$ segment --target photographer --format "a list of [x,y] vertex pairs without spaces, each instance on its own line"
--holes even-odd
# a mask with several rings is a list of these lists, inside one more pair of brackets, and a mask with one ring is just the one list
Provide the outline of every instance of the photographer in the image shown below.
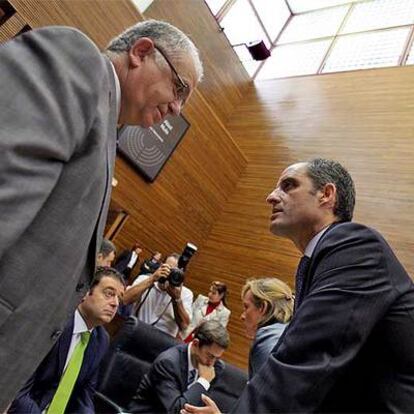
[[193,293],[181,283],[179,286],[174,286],[168,279],[172,270],[177,268],[179,258],[179,254],[170,254],[165,261],[153,274],[145,275],[140,275],[126,291],[124,297],[124,304],[130,304],[134,303],[133,312],[139,320],[149,324],[175,337],[176,337],[179,331],[187,328],[190,322],[193,298]]

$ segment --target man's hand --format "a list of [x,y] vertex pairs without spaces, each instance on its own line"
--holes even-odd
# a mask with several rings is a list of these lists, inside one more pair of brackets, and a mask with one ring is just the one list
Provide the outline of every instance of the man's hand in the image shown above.
[[205,379],[210,383],[215,377],[215,370],[213,365],[211,366],[204,365],[199,363],[198,366],[198,368],[199,376]]
[[181,292],[182,288],[181,286],[177,287],[171,286],[169,283],[166,290],[167,292],[174,301],[180,301],[181,299]]
[[171,266],[165,263],[161,265],[152,275],[153,282],[154,282],[158,281],[161,277],[165,277],[167,278],[171,270]]
[[201,398],[206,405],[205,407],[197,407],[189,404],[185,404],[183,409],[180,412],[180,414],[221,414],[220,410],[219,409],[213,400],[207,396],[203,394],[202,394]]

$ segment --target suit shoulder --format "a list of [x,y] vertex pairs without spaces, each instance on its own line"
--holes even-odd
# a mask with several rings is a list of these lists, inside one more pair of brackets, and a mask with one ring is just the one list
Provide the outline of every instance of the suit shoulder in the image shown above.
[[375,230],[369,227],[362,224],[351,222],[345,222],[336,224],[331,228],[327,230],[326,234],[322,236],[320,243],[320,247],[327,245],[334,246],[338,244],[357,242],[383,242],[384,240],[382,236]]
[[106,329],[101,326],[99,326],[95,328],[96,336],[96,340],[101,347],[108,347],[109,345],[109,335],[106,330]]

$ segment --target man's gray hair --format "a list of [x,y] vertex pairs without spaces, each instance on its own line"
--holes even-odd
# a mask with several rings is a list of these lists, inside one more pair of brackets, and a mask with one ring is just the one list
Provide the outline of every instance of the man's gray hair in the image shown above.
[[326,184],[331,183],[335,184],[337,195],[333,212],[343,223],[352,220],[355,203],[355,187],[352,178],[347,170],[337,161],[326,159],[316,158],[307,162],[307,172],[313,183],[316,190],[321,190]]
[[98,253],[103,254],[101,255],[105,258],[106,257],[112,252],[116,253],[116,248],[114,244],[110,241],[106,239],[103,239],[101,244],[100,249]]
[[[201,80],[203,76],[203,69],[198,50],[186,34],[174,26],[166,22],[154,20],[146,20],[128,28],[118,36],[112,39],[106,48],[106,54],[110,57],[124,53],[130,49],[137,39],[144,37],[151,38],[160,49],[168,55],[168,57],[179,59],[187,55],[192,59],[197,75],[197,81]],[[157,57],[157,61],[161,62],[161,58]]]

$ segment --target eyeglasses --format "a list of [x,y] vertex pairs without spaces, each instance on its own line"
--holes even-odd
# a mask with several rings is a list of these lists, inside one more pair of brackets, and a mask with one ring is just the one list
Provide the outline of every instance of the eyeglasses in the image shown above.
[[174,67],[166,55],[158,46],[154,46],[157,51],[161,54],[167,63],[171,70],[175,76],[174,83],[176,98],[181,104],[183,107],[189,95],[190,89],[189,85],[185,82],[183,80]]

